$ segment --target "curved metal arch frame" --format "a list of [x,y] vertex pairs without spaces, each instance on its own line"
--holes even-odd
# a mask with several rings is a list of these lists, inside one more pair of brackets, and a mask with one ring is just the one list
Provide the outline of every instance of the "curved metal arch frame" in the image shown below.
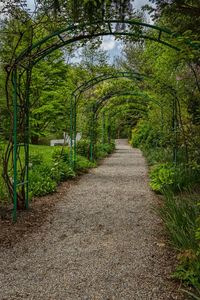
[[[124,106],[124,105],[120,103],[116,105],[117,110],[111,113],[110,114],[110,110],[103,111],[104,115],[107,112],[109,112],[109,116],[111,117],[115,115],[116,114],[120,113],[124,108],[124,111],[130,110],[134,110],[139,111],[146,113],[147,111],[147,107],[143,104],[138,102],[132,101],[134,102],[125,103],[128,104]],[[134,105],[138,105],[138,104],[144,107],[138,107]]]
[[[131,106],[124,108],[123,104],[118,104],[118,110],[112,113],[111,114],[108,109],[108,112],[110,113],[106,114],[107,111],[103,111],[102,114],[102,144],[104,144],[106,140],[106,142],[110,143],[111,138],[110,133],[111,123],[111,119],[115,117],[117,115],[123,112],[126,114],[128,113],[131,114],[135,111],[138,112],[144,113],[142,112],[147,113],[147,110],[144,110],[140,108],[134,106],[134,104],[134,103],[129,102],[129,104],[132,104],[133,106]],[[107,122],[107,127],[106,125]]]
[[[132,92],[134,93],[123,94],[123,91],[121,95],[118,96],[138,96],[143,98],[143,102],[145,100],[148,102],[146,103],[151,103],[151,102],[157,105],[160,109],[160,117],[161,127],[163,131],[164,123],[163,115],[164,115],[163,107],[159,101],[155,99],[150,97],[144,93],[138,93],[138,92],[136,93]],[[110,99],[105,99],[106,103],[104,103],[104,100],[102,104],[101,102],[100,105],[101,106],[100,109],[102,109],[107,103],[107,100],[111,99],[109,98]],[[142,104],[141,101],[136,100],[138,101],[137,103],[141,105]],[[128,99],[126,99],[126,104],[130,103],[130,104],[133,102],[127,102]],[[116,97],[119,95],[114,95],[114,97]],[[119,103],[119,105],[123,104],[124,103]],[[145,95],[145,99],[144,97]],[[103,103],[103,107],[102,106]],[[117,104],[118,106],[118,103]],[[113,105],[114,107],[114,104]]]
[[119,114],[123,111],[126,113],[129,112],[131,113],[133,111],[140,111],[145,113],[148,111],[137,107],[132,106],[134,107],[131,106],[124,109],[123,108],[121,105],[120,109],[119,109],[115,112],[111,114],[109,112],[109,117],[112,118]]
[[[109,109],[107,115],[106,112],[108,111],[103,111],[102,114],[102,144],[104,144],[106,140],[109,144],[111,139],[110,134],[110,125],[111,121],[110,120],[114,117],[122,112],[122,111],[126,113],[124,114],[130,113],[130,114],[134,111],[140,111],[145,113],[148,111],[134,106],[134,103],[129,102],[129,104],[133,104],[130,106],[125,108],[123,104],[120,103],[118,104],[117,105],[118,110],[112,113],[110,113]],[[107,119],[107,122],[105,120]],[[106,124],[106,122],[107,123],[107,127]]]
[[[90,144],[90,159],[92,162],[93,158],[93,153],[94,145],[93,141],[94,135],[94,125],[96,122],[98,115],[99,109],[103,108],[102,107],[102,104],[106,105],[107,100],[109,100],[112,98],[122,96],[134,96],[134,97],[138,95],[138,93],[125,91],[123,92],[118,92],[110,93],[107,95],[96,101],[95,104],[92,105],[92,112],[93,112],[92,116],[91,125]],[[148,97],[144,100],[148,100],[149,103],[151,101],[160,106],[161,112],[161,122],[162,120],[162,113],[163,115],[162,109],[162,105],[157,101],[155,101],[149,97]],[[137,102],[137,104],[142,104],[141,102]],[[141,97],[141,93],[139,93],[139,97],[140,95]],[[137,110],[143,110],[141,109],[137,108],[139,109]]]
[[[90,127],[90,161],[93,161],[94,155],[94,144],[95,146],[94,137],[94,131],[95,129],[98,116],[95,116],[94,112],[92,115]],[[144,106],[144,108],[139,107],[135,106],[135,107],[133,106],[134,102],[133,104],[132,102],[132,107],[129,107],[129,112],[130,110],[135,111],[133,110],[145,113],[147,113],[147,110],[143,109],[147,106]],[[103,139],[105,142],[105,132],[103,132]],[[105,126],[103,123],[102,125],[103,129]],[[141,105],[141,103],[135,103],[136,104],[134,105],[139,104]],[[125,110],[126,111],[128,108]],[[122,106],[121,104],[120,106]]]
[[76,161],[76,136],[77,132],[76,125],[77,105],[79,100],[82,93],[100,83],[111,79],[115,79],[124,78],[126,79],[142,81],[144,77],[149,77],[145,75],[135,72],[120,71],[120,72],[107,73],[107,74],[100,75],[85,82],[74,90],[71,95],[70,100],[70,163],[73,168],[75,167]]
[[[169,44],[167,38],[175,39],[181,36],[181,35],[173,32],[165,28],[132,19],[133,20],[119,20],[113,19],[111,20],[101,20],[91,23],[85,22],[78,24],[74,24],[62,29],[60,29],[47,36],[26,49],[17,57],[15,61],[15,65],[20,65],[29,55],[34,65],[35,64],[44,57],[49,54],[53,52],[53,51],[73,42],[78,41],[85,39],[90,39],[96,37],[107,35],[124,36],[132,36],[139,40],[144,39],[148,39],[162,44],[178,51],[181,49],[175,45]],[[199,44],[194,42],[187,39],[184,43],[191,47],[195,49],[199,49],[200,48]],[[118,31],[112,27],[116,24],[122,24],[122,31]],[[146,28],[146,32],[143,35],[142,28]],[[148,34],[148,29],[152,29],[151,30],[152,35]],[[163,35],[167,35],[164,38]],[[156,32],[158,34],[155,36]]]
[[[12,152],[13,154],[13,180],[11,181],[7,172],[8,166],[4,167],[4,174],[9,180],[8,186],[14,204],[13,207],[13,220],[16,221],[16,217],[18,196],[17,188],[21,186],[22,198],[25,197],[25,208],[28,208],[29,204],[28,197],[28,171],[29,149],[29,95],[31,75],[32,68],[42,59],[57,49],[75,42],[84,40],[88,41],[94,38],[110,35],[116,36],[118,38],[125,36],[131,36],[135,41],[148,40],[156,42],[178,51],[182,50],[170,41],[175,41],[180,36],[167,29],[134,20],[103,20],[92,23],[88,23],[74,24],[62,29],[56,31],[30,46],[21,53],[10,67],[10,77],[13,87],[13,122],[12,126],[13,130],[10,145],[8,145],[5,157],[9,157]],[[17,168],[19,156],[19,147],[23,146],[25,166],[21,170],[21,176],[24,180],[20,183],[17,178]],[[25,74],[26,78],[25,96],[23,104],[19,101],[20,82],[20,77]],[[18,143],[18,137],[17,133],[18,125],[18,112],[21,113],[20,125],[25,129],[22,133],[23,142],[21,146]],[[199,44],[186,39],[184,42],[190,48],[199,50]],[[123,28],[120,32],[113,27],[117,24],[121,24]],[[145,28],[144,33],[141,29]]]
[[106,80],[118,78],[124,78],[141,80],[145,77],[149,77],[147,75],[138,73],[139,72],[127,71],[118,71],[120,72],[107,73],[100,75],[89,80],[85,82],[78,87],[73,91],[72,96],[78,98],[80,94],[84,92],[97,84]]
[[122,96],[129,96],[142,97],[144,102],[145,99],[146,100],[149,102],[155,103],[157,105],[161,108],[162,108],[162,106],[160,102],[154,99],[149,97],[149,96],[142,93],[129,91],[119,91],[117,92],[113,92],[106,95],[100,99],[95,103],[96,111],[96,112],[104,106],[106,105],[106,101],[110,99],[110,98]]

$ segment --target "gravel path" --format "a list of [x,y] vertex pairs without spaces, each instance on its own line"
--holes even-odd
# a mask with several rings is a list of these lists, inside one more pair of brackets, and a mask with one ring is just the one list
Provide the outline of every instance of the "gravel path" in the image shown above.
[[155,202],[154,196],[148,188],[147,171],[144,159],[140,151],[132,148],[123,140],[119,140],[116,152],[110,157],[106,159],[102,165],[81,178],[77,185],[72,186],[57,205],[54,214],[42,227],[39,232],[35,232],[25,240],[17,244],[11,249],[0,250],[0,299],[69,300],[155,300],[180,299],[175,291],[177,287],[169,278],[171,267],[169,252],[162,240],[162,227],[159,220],[152,211],[152,206]]

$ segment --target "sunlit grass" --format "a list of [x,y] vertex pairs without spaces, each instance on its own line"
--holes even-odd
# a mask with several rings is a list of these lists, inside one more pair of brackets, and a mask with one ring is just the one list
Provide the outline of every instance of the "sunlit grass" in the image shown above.
[[[61,149],[61,147],[59,146],[53,146],[55,147],[44,145],[30,145],[29,151],[30,155],[36,155],[40,154],[42,156],[43,160],[46,164],[51,164],[52,160],[52,156],[53,152],[57,149]],[[8,201],[7,200],[7,194],[4,181],[3,180],[2,174],[3,170],[3,160],[2,160],[6,145],[5,143],[0,143],[0,203]],[[23,152],[21,152],[21,157],[23,162]]]

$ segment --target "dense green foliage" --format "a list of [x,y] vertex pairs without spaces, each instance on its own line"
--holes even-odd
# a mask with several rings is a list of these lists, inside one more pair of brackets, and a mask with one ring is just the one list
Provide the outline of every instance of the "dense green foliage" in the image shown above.
[[[179,264],[173,276],[198,289],[200,288],[199,225],[199,219],[200,213],[199,206],[200,160],[199,162],[200,134],[200,91],[199,52],[195,51],[181,53],[174,55],[172,50],[147,42],[144,47],[140,45],[134,47],[130,45],[125,48],[126,58],[118,62],[127,69],[133,68],[150,75],[152,79],[146,80],[143,87],[151,98],[158,102],[153,104],[147,116],[142,118],[133,129],[130,141],[133,147],[140,147],[145,155],[149,165],[150,185],[153,190],[164,195],[162,204],[159,212],[163,220],[172,243],[178,252]],[[156,22],[160,25],[165,26],[178,33],[182,33],[185,38],[192,38],[198,41],[200,37],[199,28],[199,1],[158,1],[153,1],[158,7],[148,8],[152,13]],[[194,295],[195,300],[200,298]]]
[[[57,50],[39,61],[32,70],[30,81],[30,131],[29,135],[30,149],[30,196],[41,196],[55,191],[58,184],[79,174],[96,165],[96,161],[105,157],[114,150],[113,138],[128,137],[133,147],[140,147],[145,155],[150,166],[150,185],[153,190],[164,195],[160,213],[170,237],[173,245],[179,252],[179,264],[174,276],[199,289],[200,268],[199,259],[200,223],[199,198],[195,196],[198,191],[200,178],[200,54],[198,48],[191,48],[189,38],[198,46],[200,38],[199,26],[200,22],[200,5],[198,0],[190,1],[186,0],[176,1],[151,0],[156,6],[146,7],[151,13],[156,25],[170,29],[174,33],[172,38],[174,46],[179,47],[181,52],[162,44],[139,38],[151,32],[151,28],[145,29],[139,28],[134,37],[121,37],[126,43],[123,49],[123,56],[112,65],[108,60],[107,53],[99,47],[102,41],[98,36],[90,42],[85,39]],[[132,18],[141,19],[143,14],[134,12],[132,1],[81,1],[49,0],[45,1],[35,0],[36,6],[33,15],[26,7],[26,1],[14,1],[5,2],[0,25],[0,170],[0,199],[1,205],[7,205],[9,196],[3,178],[13,184],[12,156],[13,148],[6,148],[13,138],[12,133],[13,117],[12,98],[13,94],[11,72],[16,57],[24,50],[56,30],[68,25],[84,21],[91,22],[113,18],[123,19]],[[81,133],[81,139],[77,143],[77,153],[73,168],[70,164],[69,140],[63,148],[46,146],[51,139],[62,139],[64,134],[70,135],[70,111],[71,95],[76,88],[91,79],[107,73],[116,73],[120,71],[136,72],[144,75],[141,80],[130,78],[120,78],[98,83],[78,95],[76,106],[76,132]],[[23,113],[26,108],[24,104],[26,98],[25,73],[20,77],[21,85],[17,92]],[[83,27],[83,34],[97,34],[99,28],[92,25]],[[18,127],[19,142],[23,141],[22,128],[27,126],[22,122]],[[127,26],[115,24],[118,31],[125,31]],[[20,163],[24,164],[23,150],[19,153]],[[5,162],[5,154],[10,152],[9,160]],[[78,53],[79,61],[73,60]],[[59,35],[58,40],[66,37]],[[6,162],[9,169],[5,168]]]
[[188,197],[181,195],[175,197],[169,190],[165,190],[165,196],[164,200],[163,207],[160,208],[159,212],[165,224],[167,229],[170,236],[171,241],[174,247],[180,251],[178,258],[179,264],[173,277],[178,279],[183,280],[187,283],[194,286],[199,289],[200,287],[200,279],[199,275],[200,271],[200,255],[199,238],[196,233],[198,229],[198,219],[200,212],[200,207],[198,203],[199,199],[192,196]]

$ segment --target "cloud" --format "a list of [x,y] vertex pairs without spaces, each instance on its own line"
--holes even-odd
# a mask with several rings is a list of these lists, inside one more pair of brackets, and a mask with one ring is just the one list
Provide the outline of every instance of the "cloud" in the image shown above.
[[27,8],[32,11],[34,11],[35,7],[35,3],[34,0],[27,0]]
[[116,43],[113,37],[104,37],[101,45],[101,49],[108,51],[114,49],[116,47]]
[[133,6],[137,9],[141,9],[141,7],[147,4],[149,4],[149,0],[135,0],[133,4]]

